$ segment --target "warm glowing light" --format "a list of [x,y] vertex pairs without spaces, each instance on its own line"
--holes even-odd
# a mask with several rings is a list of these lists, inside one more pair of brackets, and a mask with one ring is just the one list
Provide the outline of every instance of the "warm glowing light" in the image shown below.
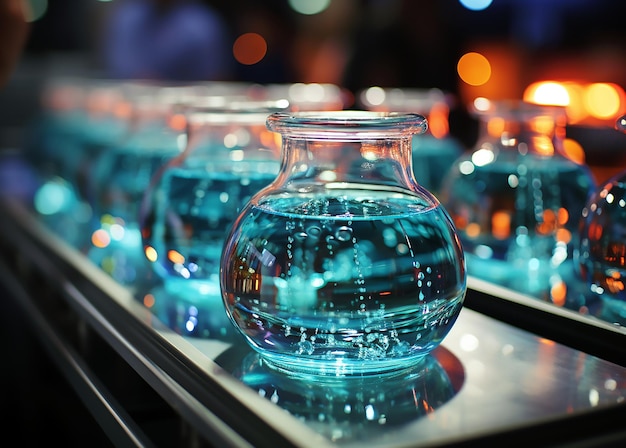
[[155,299],[154,295],[150,294],[146,294],[143,299],[143,303],[147,308],[151,308],[153,307],[155,303]]
[[571,82],[564,82],[563,85],[567,90],[569,97],[569,103],[566,107],[568,121],[573,124],[581,121],[588,117],[589,114],[584,105],[583,98],[583,88],[579,83]]
[[432,136],[436,138],[443,138],[449,134],[449,107],[445,104],[441,103],[433,105],[428,116],[428,128]]
[[563,142],[563,150],[568,158],[581,165],[585,163],[585,150],[580,143],[575,140],[570,138],[566,138]]
[[158,254],[156,250],[152,247],[148,245],[145,249],[145,255],[147,259],[151,262],[155,262],[158,258]]
[[468,237],[473,238],[477,237],[480,233],[480,225],[476,223],[472,223],[468,224],[465,230],[466,233]]
[[503,240],[510,236],[511,221],[511,217],[509,213],[505,211],[496,211],[492,216],[492,233],[495,238]]
[[182,264],[186,261],[185,260],[184,256],[178,252],[174,250],[169,250],[168,253],[168,258],[172,263],[177,264]]
[[552,81],[544,81],[531,84],[526,88],[523,96],[523,100],[537,104],[549,105],[566,106],[570,104],[570,99],[568,90],[560,83]]
[[557,230],[556,235],[556,240],[563,243],[568,244],[571,240],[572,236],[571,232],[567,229],[563,228],[561,228]]
[[565,305],[567,294],[567,285],[562,281],[554,284],[551,288],[550,293],[552,302],[556,305],[561,307]]
[[550,209],[546,209],[543,213],[543,222],[537,224],[536,228],[538,234],[548,235],[552,233],[556,229],[557,221],[557,217],[555,212]]
[[491,65],[486,57],[479,53],[475,52],[468,52],[460,58],[457,64],[457,71],[460,78],[466,83],[473,86],[479,86],[484,84],[491,78]]
[[583,100],[586,108],[593,117],[604,119],[614,116],[619,112],[620,104],[620,96],[618,91],[613,85],[605,83],[592,83],[584,89]]
[[529,102],[540,104],[565,106],[568,123],[575,124],[595,119],[596,120],[614,120],[616,116],[623,112],[625,106],[624,101],[626,94],[620,85],[609,83],[594,83],[574,81],[539,81],[531,84],[524,90],[523,99]]
[[569,220],[569,213],[567,209],[562,207],[557,211],[557,221],[559,225],[566,225]]
[[474,108],[478,111],[484,111],[482,112],[489,110],[490,106],[491,106],[491,102],[489,99],[482,97],[478,97],[474,99],[473,104]]
[[111,240],[109,234],[104,229],[99,229],[92,233],[91,242],[95,247],[102,248],[106,247],[110,244]]
[[535,148],[540,155],[545,156],[552,156],[554,152],[554,147],[550,138],[546,135],[539,135],[531,137],[531,138]]
[[237,38],[233,46],[233,55],[238,62],[245,65],[252,65],[261,61],[265,56],[267,52],[267,44],[264,38],[257,33],[245,33]]
[[505,125],[507,124],[506,120],[502,117],[492,117],[487,123],[487,131],[490,136],[498,138],[503,135],[505,129]]
[[175,114],[171,116],[169,120],[169,124],[170,128],[176,131],[181,131],[185,130],[187,123],[187,122],[186,118],[184,114]]

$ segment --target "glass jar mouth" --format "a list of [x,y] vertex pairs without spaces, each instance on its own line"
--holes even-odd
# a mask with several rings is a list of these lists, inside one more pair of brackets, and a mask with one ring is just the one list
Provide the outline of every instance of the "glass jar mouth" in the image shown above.
[[346,136],[352,134],[360,138],[365,134],[373,138],[386,138],[419,134],[426,132],[428,126],[426,117],[415,113],[366,111],[356,110],[338,110],[336,111],[317,111],[283,112],[273,113],[267,117],[266,125],[269,130],[288,136],[324,136],[341,135]]
[[503,118],[523,121],[533,117],[542,116],[552,117],[555,119],[561,119],[566,117],[566,110],[564,106],[542,104],[529,102],[524,100],[509,99],[489,100],[485,99],[482,101],[475,101],[470,110],[477,118],[498,116]]

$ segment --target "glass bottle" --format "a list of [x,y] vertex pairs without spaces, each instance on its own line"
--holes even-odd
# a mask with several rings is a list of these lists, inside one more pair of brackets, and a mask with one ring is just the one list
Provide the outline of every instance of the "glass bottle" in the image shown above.
[[564,151],[566,117],[564,107],[545,106],[513,100],[500,100],[478,105],[474,111],[480,121],[479,136],[474,148],[459,158],[448,173],[442,187],[441,200],[453,218],[466,252],[468,274],[564,306],[579,306],[568,304],[568,285],[572,278],[572,262],[580,213],[595,184],[591,171],[583,162],[571,159]]
[[[577,264],[578,272],[587,289],[588,299],[600,298],[601,306],[597,317],[626,327],[626,171],[622,171],[605,181],[602,186],[595,191],[582,211],[580,222],[580,239],[578,243]],[[626,116],[621,116],[616,123],[616,129],[626,134]]]
[[279,167],[279,141],[265,127],[265,119],[270,113],[289,108],[287,100],[261,101],[224,97],[213,97],[189,107],[186,113],[187,126],[185,150],[179,156],[171,160],[154,175],[143,197],[139,215],[144,253],[160,281],[146,296],[153,312],[171,327],[185,335],[222,338],[228,337],[232,330],[223,309],[219,284],[219,270],[222,247],[227,232],[243,205],[250,197],[275,178]]
[[67,159],[81,153],[82,137],[86,121],[85,99],[91,84],[82,78],[53,78],[47,81],[42,93],[40,110],[35,120],[30,123],[25,142],[25,155],[27,162],[31,165],[37,179],[37,186],[34,193],[32,206],[37,216],[50,230],[72,246],[78,246],[89,220],[91,219],[91,211],[81,200],[73,180],[75,175],[70,171]]
[[450,135],[449,124],[449,115],[451,103],[451,97],[439,89],[383,88],[374,86],[359,92],[358,97],[359,104],[366,110],[381,111],[411,112],[420,114],[426,117],[428,121],[428,130],[424,135],[414,136],[412,154],[415,177],[424,187],[436,195],[438,195],[443,177],[442,173],[446,173],[465,149],[460,142]]
[[139,204],[156,171],[170,160],[181,154],[184,148],[186,121],[184,113],[185,103],[191,101],[189,87],[185,86],[178,88],[170,87],[146,86],[130,98],[130,128],[127,136],[118,143],[102,151],[94,162],[94,171],[91,177],[95,199],[94,207],[95,225],[91,234],[91,246],[88,252],[89,259],[121,284],[130,286],[138,282],[148,282],[152,271],[144,255],[139,222]]
[[413,366],[442,341],[454,323],[461,309],[466,287],[465,266],[463,251],[450,218],[436,198],[416,182],[411,167],[411,140],[413,135],[426,131],[426,120],[418,114],[381,113],[362,111],[280,113],[269,115],[267,128],[282,135],[282,164],[276,180],[250,199],[233,226],[223,249],[220,280],[225,307],[232,322],[267,364],[277,369],[298,374],[345,376],[388,373]]

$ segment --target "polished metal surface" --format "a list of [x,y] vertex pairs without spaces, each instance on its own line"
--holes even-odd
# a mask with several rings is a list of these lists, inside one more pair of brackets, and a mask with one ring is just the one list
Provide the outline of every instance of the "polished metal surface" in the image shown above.
[[[624,441],[623,416],[626,412],[626,366],[580,350],[572,336],[572,344],[543,337],[466,307],[442,345],[413,369],[389,376],[360,379],[289,377],[266,368],[243,341],[185,337],[156,318],[129,290],[115,283],[80,254],[62,243],[38,224],[32,215],[19,204],[3,203],[0,233],[7,275],[12,275],[31,288],[34,274],[59,289],[76,315],[99,336],[205,440],[224,440],[231,446],[369,446],[376,447],[445,446],[499,440],[498,437],[548,446],[609,435]],[[618,341],[626,341],[623,333],[600,327]],[[474,301],[487,293],[470,288],[467,296]],[[553,322],[568,326],[566,314]],[[44,298],[31,294],[34,305]],[[44,315],[53,325],[54,315]],[[545,316],[530,314],[537,319]]]

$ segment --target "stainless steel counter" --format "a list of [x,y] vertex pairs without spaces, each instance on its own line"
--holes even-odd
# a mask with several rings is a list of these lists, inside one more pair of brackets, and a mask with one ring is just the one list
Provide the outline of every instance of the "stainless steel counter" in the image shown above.
[[[216,446],[370,446],[374,447],[451,446],[503,442],[532,443],[544,446],[607,446],[626,441],[626,333],[624,329],[539,304],[528,298],[471,279],[465,307],[444,343],[412,371],[385,378],[353,379],[331,379],[315,382],[286,376],[267,369],[238,336],[214,339],[186,337],[167,325],[141,303],[137,294],[116,283],[75,250],[63,243],[45,228],[20,203],[2,201],[0,227],[0,283],[23,312],[25,320],[116,446],[160,446],[159,435],[128,403],[128,395],[143,391],[134,401],[159,402],[177,422],[179,445]],[[130,372],[121,377],[107,374],[111,365],[125,366]]]

